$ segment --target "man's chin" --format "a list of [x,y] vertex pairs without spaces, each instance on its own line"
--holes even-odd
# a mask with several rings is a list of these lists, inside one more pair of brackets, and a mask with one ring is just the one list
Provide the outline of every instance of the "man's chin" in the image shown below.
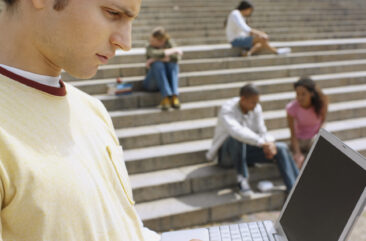
[[98,67],[95,68],[95,69],[87,71],[79,71],[71,70],[69,71],[65,69],[66,72],[73,77],[79,79],[89,79],[93,77],[97,73]]

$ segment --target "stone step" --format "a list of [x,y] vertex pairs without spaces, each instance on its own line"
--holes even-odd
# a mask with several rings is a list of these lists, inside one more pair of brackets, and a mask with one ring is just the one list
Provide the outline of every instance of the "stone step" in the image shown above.
[[[180,87],[187,86],[193,86],[243,81],[254,81],[259,79],[274,78],[281,78],[294,76],[311,75],[357,71],[363,71],[366,67],[366,60],[348,60],[346,61],[336,61],[317,63],[293,64],[273,66],[265,66],[245,68],[227,69],[203,71],[189,72],[181,73],[179,76],[179,83]],[[71,82],[74,86],[90,94],[105,94],[107,91],[107,85],[116,81],[115,79],[102,79],[78,81]],[[123,78],[125,82],[133,84],[135,89],[141,89],[143,76],[138,76],[134,77]],[[114,96],[99,97],[105,100],[110,99],[113,103]],[[155,106],[157,102],[151,102],[141,106]],[[122,96],[121,99],[129,99],[131,96]],[[106,102],[104,104],[110,108],[114,107]],[[117,102],[124,105],[124,100]],[[132,98],[136,98],[133,94]]]
[[[276,26],[272,27],[262,27],[261,30],[267,33],[271,39],[278,39],[277,35],[278,36],[283,35],[287,36],[288,32],[289,33],[294,36],[297,35],[301,35],[305,33],[319,33],[323,34],[339,32],[353,32],[351,31],[360,32],[365,31],[366,27],[365,25],[353,25],[351,26],[295,26],[291,27],[287,26],[283,27]],[[225,33],[225,29],[221,28],[211,29],[200,29],[188,31],[186,30],[173,30],[169,32],[170,36],[174,39],[182,39],[189,38],[193,36],[196,38],[219,38],[226,37]],[[133,40],[145,40],[146,44],[150,34],[151,30],[146,32],[140,31],[133,35]]]
[[366,138],[357,138],[359,139],[355,139],[347,141],[345,143],[352,148],[357,151],[362,155],[366,157]]
[[[285,200],[285,196],[283,192],[277,191],[270,193],[257,193],[250,199],[244,199],[238,194],[236,189],[227,188],[225,189],[215,190],[207,192],[192,194],[180,197],[173,197],[137,204],[136,208],[146,226],[152,229],[160,232],[169,230],[222,221],[226,219],[232,219],[241,215],[255,212],[272,210],[281,208]],[[345,142],[356,150],[366,150],[366,137]],[[279,186],[279,190],[284,190],[284,186],[280,186],[280,182],[276,182],[276,185]]]
[[[345,49],[357,49],[366,48],[366,38],[351,38],[347,39],[329,39],[297,41],[277,42],[270,43],[275,47],[291,47],[293,52],[316,51],[338,50]],[[179,47],[184,51],[184,60],[203,58],[210,58],[231,57],[240,55],[238,50],[232,49],[229,44],[216,44],[206,45],[183,46]],[[120,64],[143,63],[145,62],[145,48],[135,48],[127,52],[121,51],[117,51],[116,56],[110,60],[110,64]]]
[[[307,40],[325,39],[327,38],[331,39],[338,38],[362,38],[366,37],[365,31],[343,31],[341,32],[322,32],[298,33],[276,34],[271,34],[271,41],[286,41]],[[188,45],[203,45],[207,44],[208,45],[222,43],[228,43],[224,34],[222,36],[206,38],[205,37],[201,37],[179,38],[175,38],[175,42],[179,45],[183,46]],[[142,47],[146,45],[146,38],[141,39],[135,39],[132,46],[135,48]]]
[[[179,111],[172,110],[163,112],[158,108],[150,108],[133,110],[117,111],[111,111],[110,113],[113,122],[116,129],[131,127],[136,127],[146,125],[169,123],[177,121],[191,120],[214,117],[216,116],[221,106],[227,99],[218,99],[216,100],[202,101],[186,103],[183,103]],[[328,95],[331,103],[354,100],[364,99],[366,89],[366,85],[352,85],[354,86],[327,88],[323,92]],[[272,94],[266,94],[261,96],[261,104],[264,111],[271,110],[282,109],[290,101],[295,98],[295,94],[293,91],[287,92]]]
[[[327,25],[332,22],[340,22],[340,25],[342,25],[342,21],[351,22],[355,22],[360,21],[364,21],[366,18],[362,13],[353,15],[351,14],[346,15],[342,14],[326,14],[328,13],[319,14],[313,15],[315,14],[292,15],[288,15],[286,11],[284,14],[280,16],[279,15],[263,16],[257,14],[253,15],[249,21],[249,24],[253,26],[292,26],[292,24],[303,24],[303,22],[307,22],[311,24],[318,23]],[[166,17],[154,18],[154,20],[144,17],[147,15],[140,15],[139,18],[134,21],[133,26],[135,30],[133,30],[134,34],[140,27],[150,27],[150,28],[161,25],[164,26],[168,26],[181,25],[185,22],[190,25],[193,24],[204,25],[210,23],[215,23],[220,24],[221,28],[223,28],[224,21],[231,10],[230,10],[217,16],[211,16],[201,17],[197,15],[189,18],[182,18],[184,17],[174,18]]]
[[[236,171],[232,168],[221,168],[214,163],[209,162],[201,164],[147,173],[130,175],[131,184],[133,189],[133,196],[136,203],[151,201],[165,198],[182,196],[197,193],[223,188],[236,186],[237,182],[236,177]],[[277,168],[274,164],[263,164],[250,167],[250,180],[253,184],[260,180],[266,180],[280,178],[279,172]]]
[[[296,10],[292,9],[286,6],[287,7],[277,11],[275,10],[271,11],[265,10],[261,11],[255,11],[253,15],[249,21],[262,20],[273,21],[281,19],[291,20],[310,19],[316,20],[331,19],[336,19],[341,20],[342,18],[347,19],[351,19],[364,18],[364,11],[365,7],[358,9],[348,9],[348,10],[333,8],[335,9],[318,9],[318,8],[310,10],[306,9],[302,11],[298,9],[298,5]],[[209,19],[216,21],[219,19],[223,21],[228,15],[233,8],[223,10],[219,9],[216,11],[212,9],[201,8],[194,11],[187,9],[186,11],[180,10],[174,11],[157,11],[141,13],[136,21],[137,22],[144,22],[166,20],[174,20],[176,21],[180,19],[204,18]]]
[[137,204],[136,208],[146,227],[159,232],[191,226],[210,223],[232,218],[245,214],[250,213],[281,208],[285,200],[285,195],[283,191],[283,187],[279,186],[279,191],[275,191],[268,193],[256,193],[251,199],[243,198],[239,195],[235,189],[225,189],[195,194],[174,198],[170,198],[149,202]]
[[[197,164],[206,162],[205,155],[211,144],[211,138],[202,140],[185,142],[174,144],[170,144],[150,147],[130,150],[126,150],[124,153],[125,163],[130,174],[141,173],[178,167]],[[329,132],[334,132],[335,135],[339,135],[339,138],[345,140],[345,137],[360,138],[366,135],[366,120],[364,116],[363,118],[337,121],[327,123],[326,128]],[[288,128],[269,131],[278,141],[288,141],[290,136]]]
[[[355,20],[347,20],[340,22],[330,21],[326,20],[312,21],[303,21],[281,22],[272,22],[264,21],[262,22],[256,21],[251,24],[252,28],[263,29],[270,29],[294,27],[316,27],[320,26],[325,27],[334,27],[338,26],[345,27],[361,27],[365,25],[366,20],[359,19]],[[179,22],[173,25],[165,25],[165,29],[170,33],[174,32],[198,30],[214,30],[223,29],[223,22],[213,21],[201,21],[203,22],[193,20],[190,24],[188,19],[184,22]],[[152,27],[146,24],[141,25],[137,25],[134,23],[133,33],[151,33]]]
[[[351,5],[341,1],[295,1],[297,0],[289,1],[275,1],[277,2],[269,1],[260,1],[256,0],[255,5],[256,11],[259,11],[263,9],[267,10],[280,9],[282,10],[288,6],[293,7],[296,9],[307,7],[312,10],[315,9],[329,9],[336,8],[349,9],[353,9],[359,6],[363,6],[362,0],[354,0]],[[141,6],[142,10],[149,10],[147,9],[156,10],[171,10],[173,6],[177,6],[181,9],[186,9],[209,8],[225,8],[232,9],[236,6],[238,2],[233,0],[229,1],[189,1],[181,2],[168,0],[168,1],[156,1],[150,2],[148,1],[144,1]]]
[[[366,55],[366,49],[353,49],[349,50],[342,50],[320,51],[308,52],[292,53],[283,58],[280,58],[275,55],[263,55],[245,58],[241,57],[212,58],[200,59],[193,59],[183,60],[179,62],[180,73],[199,71],[204,71],[224,69],[246,68],[262,66],[307,63],[314,63],[332,61],[350,60],[361,59],[365,59]],[[112,64],[99,67],[97,74],[91,79],[113,78],[117,76],[123,77],[123,78],[135,76],[144,76],[146,73],[146,68],[145,63],[137,63],[133,64]],[[63,75],[62,80],[66,81],[78,80],[69,75]]]
[[[194,141],[213,137],[217,119],[217,117],[203,119],[182,121],[164,124],[153,125],[131,128],[120,129],[116,130],[117,135],[121,144],[125,150],[161,145],[172,144],[182,142]],[[345,119],[359,118],[366,116],[366,100],[359,100],[357,101],[349,101],[337,103],[331,103],[328,107],[327,121],[335,121]],[[283,109],[264,112],[264,117],[268,130],[273,130],[287,127],[286,111]]]

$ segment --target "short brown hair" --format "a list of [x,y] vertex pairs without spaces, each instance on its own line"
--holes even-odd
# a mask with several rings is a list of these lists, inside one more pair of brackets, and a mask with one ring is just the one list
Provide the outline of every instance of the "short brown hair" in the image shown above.
[[[65,8],[68,3],[69,0],[55,0],[55,2],[53,8],[57,11],[59,11]],[[3,0],[6,4],[9,7],[13,7],[19,0]]]
[[239,94],[241,97],[245,97],[248,98],[252,96],[259,96],[260,94],[260,93],[259,89],[255,86],[252,84],[251,83],[244,85],[240,90]]
[[152,34],[151,33],[152,37],[153,37],[158,40],[169,40],[170,38],[169,34],[167,33],[163,27],[155,27],[157,28],[153,29]]

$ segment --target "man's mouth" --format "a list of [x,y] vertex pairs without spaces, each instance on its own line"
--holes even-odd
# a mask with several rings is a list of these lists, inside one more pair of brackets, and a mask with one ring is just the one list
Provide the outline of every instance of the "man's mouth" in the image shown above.
[[96,54],[102,64],[107,64],[109,59],[108,57],[103,55],[97,54]]

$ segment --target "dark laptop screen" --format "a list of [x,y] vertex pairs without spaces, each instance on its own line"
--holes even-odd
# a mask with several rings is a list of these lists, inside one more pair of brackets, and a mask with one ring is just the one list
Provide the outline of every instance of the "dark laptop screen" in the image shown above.
[[350,159],[330,143],[320,136],[317,145],[316,145],[299,182],[280,220],[279,221],[289,241],[327,241],[338,240],[352,213],[366,185],[366,171]]

